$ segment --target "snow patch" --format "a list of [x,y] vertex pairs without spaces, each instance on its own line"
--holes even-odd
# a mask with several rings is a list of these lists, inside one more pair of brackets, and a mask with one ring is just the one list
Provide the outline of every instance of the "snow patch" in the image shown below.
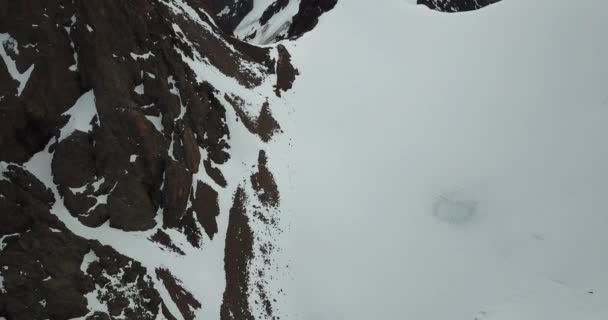
[[143,95],[144,93],[144,87],[143,83],[141,84],[136,86],[133,91],[138,94]]
[[0,56],[4,62],[11,77],[19,83],[17,90],[17,95],[20,96],[27,83],[34,68],[33,63],[25,72],[21,73],[19,72],[16,66],[16,61],[11,58],[5,48],[8,47],[15,51],[16,54],[19,54],[18,49],[18,45],[15,39],[11,38],[9,34],[5,33],[0,33]]
[[155,127],[158,132],[163,133],[164,129],[163,125],[162,124],[162,115],[158,116],[151,116],[145,115],[146,119],[151,122],[151,124]]
[[131,51],[130,56],[135,60],[139,59],[143,59],[145,60],[154,55],[150,50],[149,52],[142,54],[136,54],[132,52]]
[[81,96],[71,108],[62,114],[70,117],[70,118],[67,124],[62,128],[58,142],[60,142],[71,135],[74,131],[89,132],[93,129],[91,123],[94,117],[97,116],[97,112],[93,90],[90,90]]

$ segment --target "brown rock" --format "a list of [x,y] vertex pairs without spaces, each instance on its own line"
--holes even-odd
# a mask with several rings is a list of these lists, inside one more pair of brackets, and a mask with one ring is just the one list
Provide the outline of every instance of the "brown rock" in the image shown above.
[[160,244],[166,248],[181,255],[185,255],[185,254],[179,247],[174,244],[169,235],[162,230],[163,229],[158,229],[156,233],[149,238],[152,241]]
[[205,173],[206,171],[207,175],[213,179],[215,183],[222,187],[226,187],[227,183],[220,169],[213,167],[212,162],[207,159],[202,163],[204,163]]
[[156,211],[148,196],[147,192],[143,185],[131,178],[126,177],[117,182],[115,187],[108,196],[107,204],[107,208],[110,219],[110,226],[127,231],[139,231],[148,230],[154,227],[156,223],[154,219],[156,215]]
[[214,235],[218,232],[218,228],[216,218],[219,214],[218,193],[212,188],[206,184],[199,181],[197,185],[196,196],[191,199],[192,204],[192,208],[196,214],[198,221],[202,226],[209,238],[213,239]]
[[277,96],[281,96],[281,91],[286,91],[292,88],[294,82],[296,77],[299,73],[297,69],[292,65],[291,60],[291,56],[287,50],[283,45],[278,45],[277,48],[279,57],[277,63],[276,68],[277,72],[277,82],[275,86],[275,92]]
[[177,162],[169,160],[167,166],[165,174],[165,180],[163,192],[164,194],[164,203],[165,205],[163,219],[163,223],[165,227],[177,228],[180,224],[179,223],[185,213],[187,203],[192,187],[192,174],[181,164]]
[[176,305],[185,320],[194,320],[194,310],[201,308],[201,303],[188,291],[182,286],[180,281],[175,278],[167,269],[157,268],[156,273],[157,278],[162,281],[171,298]]
[[258,162],[258,171],[251,176],[251,181],[253,188],[255,191],[262,204],[268,207],[278,207],[280,200],[280,194],[272,173],[270,171],[267,166],[267,159],[265,151],[261,150],[259,153]]
[[245,192],[240,186],[235,193],[233,205],[230,211],[226,240],[224,260],[224,266],[226,274],[226,287],[220,312],[220,320],[254,320],[248,300],[249,284],[249,270],[250,262],[254,255],[253,250],[253,233],[250,226],[246,208],[247,197]]

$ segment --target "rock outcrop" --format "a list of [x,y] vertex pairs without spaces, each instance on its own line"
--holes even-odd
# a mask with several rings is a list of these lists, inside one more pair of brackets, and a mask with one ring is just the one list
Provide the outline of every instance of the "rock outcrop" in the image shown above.
[[470,11],[480,9],[484,7],[496,3],[502,0],[418,0],[418,4],[425,5],[430,8],[438,11],[451,12],[455,12]]

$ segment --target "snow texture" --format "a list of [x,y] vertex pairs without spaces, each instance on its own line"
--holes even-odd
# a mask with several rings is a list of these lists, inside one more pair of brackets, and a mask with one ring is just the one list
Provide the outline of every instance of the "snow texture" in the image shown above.
[[89,132],[92,130],[92,121],[97,116],[97,112],[93,90],[90,90],[81,96],[70,109],[63,114],[64,115],[69,116],[69,121],[61,130],[59,141],[61,141],[71,135],[74,131]]
[[[427,320],[448,319],[483,320],[608,319],[608,257],[606,250],[608,223],[606,196],[608,181],[607,120],[608,44],[601,40],[608,29],[607,2],[600,0],[577,2],[566,0],[506,0],[477,11],[449,15],[399,0],[371,2],[363,0],[338,1],[336,8],[322,16],[317,27],[294,43],[286,43],[301,74],[287,98],[296,111],[294,173],[294,196],[284,205],[295,210],[292,224],[293,276],[291,309],[295,319],[410,319]],[[444,195],[451,199],[438,215],[466,221],[450,224],[433,214],[438,198]],[[459,204],[477,204],[470,215]]]

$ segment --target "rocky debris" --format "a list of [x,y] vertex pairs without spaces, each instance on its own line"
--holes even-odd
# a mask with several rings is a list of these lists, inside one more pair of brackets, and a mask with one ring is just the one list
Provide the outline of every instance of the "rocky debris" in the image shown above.
[[297,69],[292,65],[291,60],[291,56],[287,50],[283,45],[278,45],[277,47],[279,55],[276,68],[277,68],[277,82],[275,86],[275,92],[277,96],[281,96],[281,91],[285,92],[291,89],[296,77],[299,73]]
[[[96,241],[90,241],[90,250],[82,263],[88,276],[92,278],[95,284],[95,293],[98,300],[106,305],[110,316],[115,317],[123,316],[128,319],[155,319],[162,301],[159,293],[155,290],[151,277],[147,275],[147,270],[138,262],[118,253],[111,247],[102,245]],[[87,257],[93,261],[87,261]]]
[[224,262],[226,274],[226,288],[223,297],[223,302],[221,307],[220,316],[220,320],[249,320],[254,319],[249,302],[249,264],[254,255],[253,249],[254,235],[250,226],[246,208],[247,202],[247,196],[244,189],[239,187],[234,196],[233,205],[230,210],[225,249]]
[[267,159],[265,151],[260,150],[258,158],[258,171],[251,176],[251,181],[253,188],[262,204],[267,207],[278,207],[280,200],[280,194],[272,173],[267,166]]
[[197,219],[210,239],[213,239],[214,235],[218,232],[218,228],[216,218],[220,212],[218,201],[218,192],[206,184],[199,181],[196,188],[196,192],[192,194],[190,201],[192,204],[191,210],[193,210],[196,215]]
[[257,118],[251,118],[245,110],[245,101],[238,97],[225,95],[225,99],[232,105],[239,119],[250,132],[259,136],[262,141],[269,142],[276,132],[282,132],[278,123],[272,115],[269,104],[267,102],[263,105],[259,115]]
[[161,229],[158,229],[154,235],[153,235],[149,238],[150,240],[164,246],[160,248],[165,248],[181,255],[185,255],[185,253],[178,246],[174,244],[169,235]]
[[194,320],[194,311],[201,308],[201,303],[188,291],[181,285],[181,281],[177,280],[170,272],[171,271],[161,268],[156,268],[156,274],[157,278],[162,281],[170,296],[185,320]]
[[430,8],[438,11],[451,12],[456,12],[469,11],[476,10],[495,3],[502,0],[418,0],[418,4],[426,6]]

